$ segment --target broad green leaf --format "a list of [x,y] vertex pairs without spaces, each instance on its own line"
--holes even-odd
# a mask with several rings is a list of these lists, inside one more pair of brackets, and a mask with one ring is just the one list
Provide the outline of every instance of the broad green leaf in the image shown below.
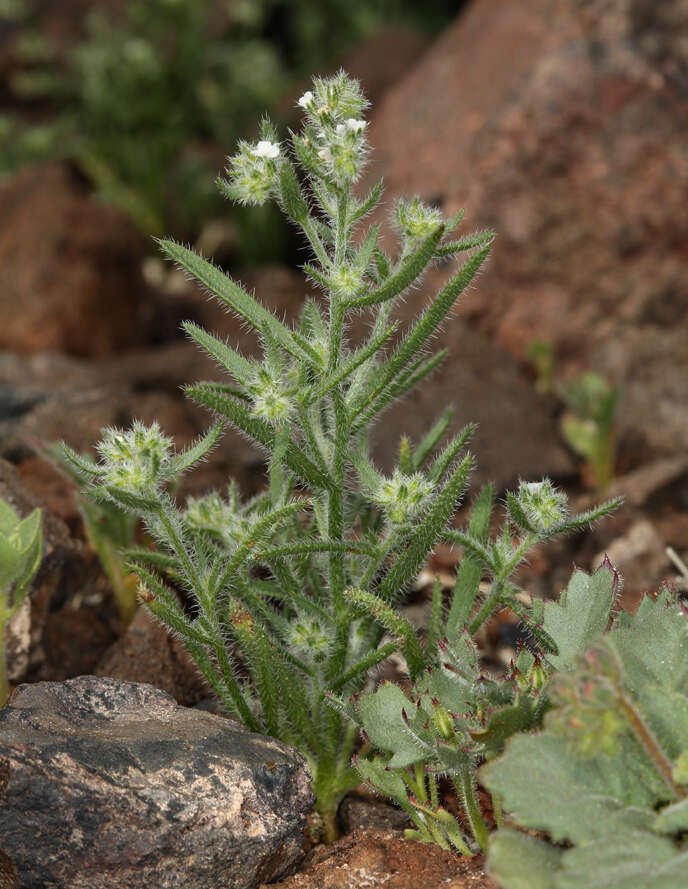
[[[688,883],[688,869],[681,874],[667,875],[666,869],[676,864],[679,855],[676,846],[669,840],[644,831],[623,829],[614,834],[565,852],[561,861],[561,872],[555,884],[558,889],[591,889],[598,886],[607,889],[684,889]],[[688,864],[688,855],[683,855],[684,864]]]
[[549,602],[545,603],[543,629],[550,635],[557,645],[559,653],[555,655],[549,655],[548,659],[554,668],[561,669],[572,666],[577,656],[607,628],[615,598],[614,575],[610,568],[602,567],[591,575],[579,570],[573,574],[564,597],[564,604]]
[[534,735],[518,734],[511,739],[504,754],[481,769],[481,782],[493,793],[498,795],[506,809],[524,826],[550,832],[555,843],[567,840],[576,843],[586,842],[605,835],[612,829],[623,829],[624,821],[634,823],[635,815],[626,807],[651,806],[656,802],[654,792],[640,783],[632,762],[624,757],[606,757],[584,760],[572,755],[564,738],[552,737],[547,731]]
[[402,712],[405,711],[409,717],[413,715],[415,707],[398,686],[389,683],[381,686],[373,694],[362,694],[358,700],[358,710],[364,730],[373,744],[378,748],[394,754],[389,764],[392,768],[401,768],[423,760],[427,755],[427,750],[416,741],[406,726]]
[[687,797],[662,809],[656,817],[653,824],[653,828],[656,832],[669,834],[688,831],[688,797]]
[[543,841],[508,828],[500,830],[490,838],[487,865],[488,873],[496,879],[502,889],[558,889],[556,878],[560,865],[562,850],[551,846]]

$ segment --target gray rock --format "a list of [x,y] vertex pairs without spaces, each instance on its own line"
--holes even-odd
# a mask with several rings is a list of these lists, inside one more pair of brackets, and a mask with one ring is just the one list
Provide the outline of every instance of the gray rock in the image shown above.
[[179,707],[169,695],[150,686],[88,676],[68,681],[20,686],[0,714],[0,772],[9,765],[9,779],[0,807],[0,834],[4,851],[13,862],[25,889],[144,889],[244,889],[283,876],[301,855],[305,816],[313,802],[308,768],[300,753],[270,738],[254,735],[229,721],[205,712]]

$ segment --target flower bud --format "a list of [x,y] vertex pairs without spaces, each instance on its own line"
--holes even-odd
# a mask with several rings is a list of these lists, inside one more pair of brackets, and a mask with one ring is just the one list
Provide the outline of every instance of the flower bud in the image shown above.
[[438,733],[443,740],[451,740],[454,736],[454,730],[453,721],[449,713],[444,707],[439,704],[436,699],[433,699],[433,721]]
[[566,495],[555,488],[549,479],[544,478],[541,482],[520,483],[517,498],[532,526],[541,533],[548,533],[567,519],[568,513],[568,501]]

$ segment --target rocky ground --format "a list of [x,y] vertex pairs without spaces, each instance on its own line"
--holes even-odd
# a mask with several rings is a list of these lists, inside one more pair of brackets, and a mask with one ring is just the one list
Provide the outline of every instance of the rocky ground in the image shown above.
[[[440,374],[387,418],[375,435],[376,459],[386,467],[403,431],[417,437],[449,401],[456,405],[456,425],[477,420],[475,485],[492,478],[501,493],[521,479],[550,475],[580,507],[595,501],[577,458],[566,448],[559,430],[561,403],[537,391],[526,348],[536,338],[553,343],[560,377],[595,369],[622,388],[617,424],[618,460],[611,492],[626,496],[624,508],[589,533],[544,548],[522,572],[521,583],[537,595],[557,595],[574,565],[590,570],[607,551],[624,575],[626,608],[664,581],[686,584],[665,549],[688,555],[688,244],[686,132],[688,125],[688,4],[685,0],[535,0],[501,5],[497,18],[491,0],[474,0],[437,42],[420,55],[419,44],[386,38],[348,60],[379,97],[372,117],[370,180],[385,176],[387,205],[399,194],[418,193],[450,214],[465,205],[468,230],[490,226],[499,232],[489,265],[441,336],[451,355]],[[184,383],[218,376],[212,363],[179,337],[179,322],[189,316],[251,353],[257,347],[251,336],[179,275],[148,255],[147,246],[121,215],[95,201],[69,167],[58,165],[23,171],[0,185],[0,452],[0,495],[25,515],[35,504],[43,508],[46,551],[27,609],[18,615],[8,639],[13,683],[61,682],[85,674],[151,684],[187,707],[206,700],[208,692],[180,646],[140,611],[125,633],[101,568],[85,539],[73,484],[41,454],[41,447],[59,438],[85,452],[97,440],[102,426],[157,419],[180,446],[190,442],[210,420],[180,392]],[[492,885],[477,864],[404,840],[397,812],[363,796],[341,811],[345,836],[334,848],[313,848],[297,872],[278,885],[291,889],[482,887]],[[211,459],[183,485],[179,497],[224,485],[231,475],[249,495],[265,481],[262,458],[242,437],[229,433]],[[276,266],[249,272],[230,268],[283,318],[295,319],[304,296],[303,278],[291,268]],[[421,612],[434,572],[449,586],[460,554],[439,550],[417,586],[408,614]],[[506,620],[497,620],[482,644],[497,665],[508,653],[518,630]],[[440,268],[405,301],[404,316],[417,314],[431,290],[449,273]],[[395,45],[393,84],[378,70]],[[14,885],[0,863],[1,889]]]

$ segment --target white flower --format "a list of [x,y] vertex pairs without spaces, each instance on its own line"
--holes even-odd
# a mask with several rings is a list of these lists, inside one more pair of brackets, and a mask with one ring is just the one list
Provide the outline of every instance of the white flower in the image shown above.
[[322,160],[326,162],[332,162],[332,155],[330,149],[326,147],[318,151],[318,157]]
[[336,135],[340,137],[343,137],[346,131],[347,127],[343,124],[338,124],[336,127]]
[[346,125],[349,130],[355,133],[360,133],[367,127],[367,122],[363,120],[352,118],[348,118],[346,121]]
[[275,158],[279,156],[280,152],[279,143],[273,143],[267,140],[260,140],[252,151],[255,156],[266,158]]
[[310,91],[306,91],[299,99],[297,104],[303,108],[307,108],[309,104],[313,101],[313,93]]

